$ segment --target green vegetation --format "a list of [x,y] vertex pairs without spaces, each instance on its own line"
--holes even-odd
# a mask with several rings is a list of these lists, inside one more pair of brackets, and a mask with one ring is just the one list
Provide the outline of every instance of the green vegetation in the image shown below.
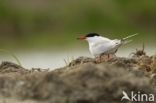
[[9,51],[4,49],[0,49],[0,52],[3,52],[8,54],[12,56],[10,57],[13,57],[16,61],[18,65],[22,66],[21,62],[20,61],[17,56],[13,53]]
[[73,39],[82,34],[90,32],[96,32],[104,34],[108,37],[114,38],[119,37],[124,37],[130,34],[137,33],[141,34],[140,37],[136,37],[142,41],[138,42],[145,42],[145,44],[150,42],[155,43],[154,40],[156,31],[155,27],[156,27],[155,17],[156,19],[156,1],[152,0],[146,1],[148,0],[140,0],[136,1],[132,0],[113,0],[115,1],[103,0],[98,1],[92,0],[83,0],[75,1],[71,0],[61,1],[56,1],[52,0],[52,1],[39,0],[38,2],[34,1],[17,0],[13,1],[5,0],[1,0],[0,3],[0,46],[6,48],[28,48],[26,47],[34,48],[60,46],[64,46],[76,44],[77,41]]

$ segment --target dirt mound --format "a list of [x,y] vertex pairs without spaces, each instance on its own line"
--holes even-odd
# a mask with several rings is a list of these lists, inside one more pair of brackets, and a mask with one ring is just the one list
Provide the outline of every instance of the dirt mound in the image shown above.
[[25,72],[29,71],[20,66],[16,64],[9,62],[2,62],[2,64],[0,66],[0,73],[7,73],[14,72],[18,72],[23,73],[21,72]]
[[[4,97],[10,97],[17,98],[21,100],[28,100],[28,99],[50,103],[121,103],[121,97],[123,96],[122,92],[125,91],[129,94],[131,91],[145,93],[149,94],[150,93],[156,95],[156,74],[155,76],[156,70],[156,56],[147,56],[146,54],[140,55],[135,54],[130,58],[122,58],[118,57],[114,59],[107,62],[98,63],[92,58],[81,57],[77,59],[72,61],[68,66],[51,71],[39,69],[28,70],[18,65],[11,63],[7,62],[3,62],[0,66],[0,95]],[[140,102],[143,103],[145,102]]]

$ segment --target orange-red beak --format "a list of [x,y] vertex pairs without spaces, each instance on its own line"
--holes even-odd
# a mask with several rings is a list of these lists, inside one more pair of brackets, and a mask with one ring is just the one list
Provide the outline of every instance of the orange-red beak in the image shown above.
[[87,38],[84,36],[80,36],[80,37],[76,39],[80,40],[85,40]]

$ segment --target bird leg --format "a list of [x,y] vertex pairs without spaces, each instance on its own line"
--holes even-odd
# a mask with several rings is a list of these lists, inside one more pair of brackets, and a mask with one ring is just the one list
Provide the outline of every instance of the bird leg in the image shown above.
[[117,57],[116,56],[115,54],[108,54],[108,61],[113,59]]
[[109,61],[110,55],[109,53],[107,56]]
[[103,62],[107,62],[111,60],[117,56],[114,54],[102,54],[96,57],[96,62],[99,63]]
[[115,54],[106,54],[108,55],[104,55],[104,60],[103,61],[107,62],[111,60],[116,57]]
[[105,57],[105,60],[106,62],[112,59],[112,58],[111,54],[107,54]]
[[103,54],[100,55],[96,57],[96,62],[99,63],[106,61],[107,61],[107,55]]
[[96,62],[99,63],[102,61],[102,55],[97,56],[94,58],[96,58]]

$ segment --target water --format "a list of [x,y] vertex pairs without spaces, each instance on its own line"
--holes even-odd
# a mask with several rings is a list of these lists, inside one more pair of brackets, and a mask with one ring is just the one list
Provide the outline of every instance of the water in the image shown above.
[[[53,69],[62,67],[66,65],[66,63],[68,63],[74,59],[75,59],[80,56],[90,56],[89,52],[87,51],[65,51],[61,52],[51,51],[26,51],[22,52],[24,51],[17,52],[19,51],[15,52],[16,55],[19,59],[23,66],[24,67],[29,69],[32,68],[42,68],[46,69],[48,68]],[[2,54],[1,52],[0,58],[0,62],[5,61],[11,61],[16,63],[15,59],[11,56],[7,54]]]
[[[32,68],[39,68],[48,69],[46,68],[54,69],[62,67],[66,65],[66,61],[68,63],[74,59],[81,56],[93,57],[89,52],[87,48],[86,49],[80,50],[64,50],[57,52],[59,51],[25,51],[15,52],[17,56],[20,60],[23,66],[24,67],[29,69]],[[130,53],[135,51],[135,47],[131,47],[133,48],[124,49],[122,48],[121,47],[117,53],[117,56],[128,57]],[[5,61],[11,61],[16,63],[16,61],[11,56],[4,54],[3,56],[1,53],[0,58],[0,62]],[[153,48],[149,47],[151,48],[146,48],[146,50],[148,53],[148,55],[156,54],[156,48]]]

